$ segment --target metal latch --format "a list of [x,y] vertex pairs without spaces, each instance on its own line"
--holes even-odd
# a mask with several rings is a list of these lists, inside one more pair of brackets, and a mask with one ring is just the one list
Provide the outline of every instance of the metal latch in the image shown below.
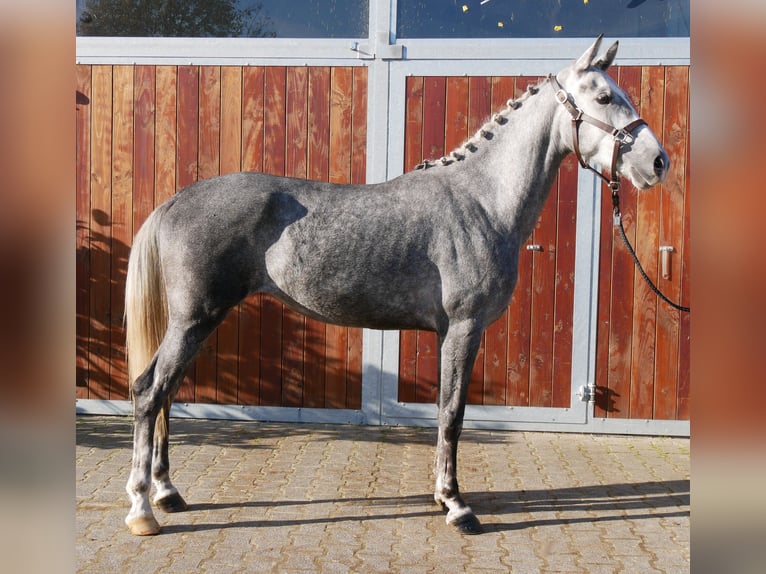
[[531,251],[543,252],[543,249],[542,245],[536,244],[530,244],[526,245],[526,250]]
[[595,402],[596,389],[596,385],[593,383],[586,385],[581,385],[578,389],[576,395],[581,402]]

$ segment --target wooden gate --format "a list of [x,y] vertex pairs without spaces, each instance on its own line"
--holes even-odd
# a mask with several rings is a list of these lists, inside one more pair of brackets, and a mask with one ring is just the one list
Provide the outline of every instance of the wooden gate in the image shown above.
[[[77,398],[125,400],[128,396],[122,322],[125,271],[132,238],[151,210],[180,188],[199,179],[242,170],[300,177],[323,181],[364,183],[366,169],[367,71],[365,67],[305,67],[101,65],[77,65],[77,266]],[[232,311],[204,346],[178,394],[177,401],[242,405],[361,408],[361,330],[329,326],[294,313],[267,296],[252,296]]]
[[[519,282],[508,310],[485,334],[469,387],[469,404],[546,407],[568,407],[572,399],[572,331],[575,235],[577,203],[577,161],[571,156],[563,163],[540,219],[519,259]],[[635,270],[633,261],[613,228],[609,191],[605,189],[602,205],[596,370],[596,417],[689,420],[689,315],[670,309],[653,294]],[[648,274],[672,300],[689,302],[689,194],[688,143],[689,130],[688,67],[684,66],[613,67],[609,72],[630,95],[641,114],[664,143],[673,163],[668,180],[661,186],[639,193],[626,181],[622,193],[624,225]],[[516,97],[541,77],[471,77],[409,76],[406,81],[405,171],[425,159],[442,157],[476,131],[493,111],[500,109],[509,97]],[[437,395],[436,336],[426,332],[402,332],[400,339],[398,400],[405,403],[434,403]],[[667,279],[661,275],[659,246],[672,246],[671,265]]]

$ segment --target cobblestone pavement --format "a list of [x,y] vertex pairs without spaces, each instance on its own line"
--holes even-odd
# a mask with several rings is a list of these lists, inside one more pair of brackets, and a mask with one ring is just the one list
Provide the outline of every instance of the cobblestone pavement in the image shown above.
[[316,425],[176,419],[171,420],[171,476],[190,506],[186,513],[169,514],[155,511],[164,531],[157,537],[133,537],[122,522],[129,506],[125,489],[131,458],[131,421],[127,417],[77,417],[76,474],[76,569],[82,573],[311,572],[521,572],[644,573],[689,571],[690,456],[689,439],[466,430],[461,439],[459,474],[461,490],[483,524],[486,533],[468,537],[451,530],[432,498],[432,463],[436,434],[434,429]]

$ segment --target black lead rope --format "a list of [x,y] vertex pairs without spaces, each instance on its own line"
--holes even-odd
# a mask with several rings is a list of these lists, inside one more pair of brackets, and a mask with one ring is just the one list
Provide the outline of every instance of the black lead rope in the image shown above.
[[648,276],[642,267],[636,254],[628,239],[622,223],[622,219],[619,204],[619,195],[614,188],[612,195],[614,210],[614,222],[618,227],[620,235],[638,270],[643,278],[655,294],[669,305],[674,308],[680,311],[690,313],[690,307],[681,305],[672,301],[661,292]]

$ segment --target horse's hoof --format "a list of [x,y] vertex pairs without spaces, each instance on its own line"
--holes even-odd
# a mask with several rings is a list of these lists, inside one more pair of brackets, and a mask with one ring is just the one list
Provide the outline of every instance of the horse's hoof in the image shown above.
[[460,533],[470,535],[475,535],[483,533],[483,529],[480,522],[473,513],[466,513],[449,522],[449,524],[457,529]]
[[161,510],[167,513],[180,512],[188,510],[188,505],[179,493],[177,492],[154,501],[155,505]]
[[150,536],[159,534],[161,529],[159,524],[153,516],[143,516],[127,521],[126,519],[126,523],[131,533],[136,536]]

